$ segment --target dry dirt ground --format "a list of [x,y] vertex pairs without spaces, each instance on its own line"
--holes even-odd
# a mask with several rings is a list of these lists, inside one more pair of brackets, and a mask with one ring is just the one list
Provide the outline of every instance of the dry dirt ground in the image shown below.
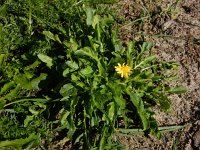
[[[126,0],[121,0],[117,5],[117,11],[119,15],[119,27],[121,39],[125,41],[125,43],[131,40],[136,39],[148,41],[153,41],[155,45],[153,51],[160,59],[168,61],[176,61],[180,66],[178,72],[179,80],[175,83],[187,87],[187,93],[180,95],[174,95],[170,96],[172,103],[172,110],[167,114],[157,111],[156,119],[159,121],[159,126],[181,125],[189,123],[184,129],[166,133],[160,140],[158,140],[152,137],[135,136],[131,137],[119,137],[120,141],[125,144],[127,149],[142,150],[168,150],[177,148],[179,150],[200,150],[200,0]],[[176,140],[177,144],[173,144]]]

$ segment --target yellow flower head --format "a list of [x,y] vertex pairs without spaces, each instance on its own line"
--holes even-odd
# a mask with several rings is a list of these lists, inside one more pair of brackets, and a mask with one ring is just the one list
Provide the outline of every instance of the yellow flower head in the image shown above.
[[117,73],[121,75],[122,79],[123,77],[128,78],[129,77],[132,71],[130,70],[132,70],[130,66],[126,65],[123,63],[122,66],[119,62],[117,67],[116,65],[115,68],[115,69]]

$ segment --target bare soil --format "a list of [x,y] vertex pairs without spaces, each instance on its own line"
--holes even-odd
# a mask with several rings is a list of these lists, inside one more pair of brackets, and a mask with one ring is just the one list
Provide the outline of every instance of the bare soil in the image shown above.
[[[172,103],[171,111],[167,114],[156,109],[156,118],[161,126],[179,125],[188,124],[184,129],[167,133],[159,140],[152,137],[137,136],[129,137],[118,137],[121,142],[126,145],[126,149],[143,150],[169,150],[175,148],[182,150],[200,150],[200,0],[178,0],[177,2],[174,0],[155,0],[151,1],[147,0],[121,0],[117,5],[117,11],[119,15],[119,27],[121,39],[126,43],[131,40],[135,39],[138,40],[153,41],[155,44],[153,51],[161,60],[172,61],[176,61],[180,66],[178,72],[179,79],[174,83],[172,85],[176,84],[185,86],[187,89],[187,93],[179,95],[174,95],[170,96]],[[177,144],[173,144],[176,140]]]

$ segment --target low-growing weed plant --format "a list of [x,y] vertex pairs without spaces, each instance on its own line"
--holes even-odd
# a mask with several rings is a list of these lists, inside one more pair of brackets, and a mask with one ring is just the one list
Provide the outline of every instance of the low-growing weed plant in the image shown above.
[[167,83],[175,77],[173,71],[178,65],[173,62],[162,62],[157,60],[155,55],[151,54],[151,50],[153,43],[141,41],[133,41],[125,45],[117,38],[117,33],[113,27],[114,21],[111,15],[105,14],[98,15],[98,11],[91,7],[97,4],[81,1],[47,0],[5,0],[0,3],[0,142],[0,147],[5,147],[24,148],[29,149],[33,147],[46,147],[57,140],[67,139],[71,144],[73,149],[118,149],[122,146],[112,139],[113,133],[120,132],[119,129],[129,129],[140,128],[147,134],[151,133],[160,138],[157,122],[154,118],[153,106],[158,105],[164,111],[169,111],[171,102],[168,98],[168,94],[175,93],[181,93],[185,89],[180,86],[170,88]]

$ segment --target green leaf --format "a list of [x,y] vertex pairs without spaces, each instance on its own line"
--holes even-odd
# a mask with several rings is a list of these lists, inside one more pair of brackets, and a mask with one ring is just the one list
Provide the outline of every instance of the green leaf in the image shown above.
[[52,40],[56,40],[54,38],[54,34],[49,31],[43,31],[42,33],[47,37]]
[[144,52],[151,49],[153,47],[153,43],[151,42],[144,42],[142,46],[142,52]]
[[64,41],[63,44],[71,50],[73,51],[77,50],[79,45],[77,43],[74,39],[70,38],[70,39],[69,43],[68,41]]
[[22,146],[32,141],[40,139],[39,138],[39,136],[32,134],[28,137],[23,139],[22,138],[20,139],[11,140],[1,141],[0,144],[0,148],[7,147],[8,146],[12,146],[16,148],[22,148]]
[[157,58],[155,57],[157,56],[153,55],[151,56],[150,56],[146,58],[142,61],[142,64],[146,64],[150,62],[151,62]]
[[1,100],[0,98],[0,114],[3,109],[5,104],[4,100]]
[[79,77],[77,75],[73,74],[71,76],[71,81],[75,82],[76,83],[79,79]]
[[40,54],[37,55],[40,60],[45,63],[46,63],[49,68],[51,68],[51,67],[53,64],[53,59],[50,57],[46,55],[40,53]]
[[134,42],[129,42],[128,45],[127,49],[127,53],[128,55],[132,54],[135,50],[134,48],[135,44]]
[[70,131],[74,131],[76,127],[75,126],[73,119],[73,117],[71,113],[72,112],[66,111],[62,117],[61,120],[61,124],[67,127],[67,129],[72,130]]
[[35,73],[34,75],[34,71],[30,70],[32,71],[26,70],[24,70],[24,73],[27,79],[29,80],[34,77]]
[[187,89],[183,86],[177,86],[169,90],[170,94],[171,93],[179,94],[187,92]]
[[20,75],[16,75],[14,78],[14,81],[22,87],[28,90],[32,89],[32,86],[30,80],[28,80],[25,74],[18,74]]
[[118,96],[114,96],[114,99],[117,104],[120,108],[120,110],[121,110],[125,109],[126,105],[126,101],[125,100],[122,96],[122,95]]
[[10,81],[10,82],[5,83],[1,89],[0,94],[1,95],[7,92],[15,86],[15,85],[14,81]]
[[68,112],[67,110],[62,117],[61,120],[61,125],[65,125],[67,121],[67,119],[66,119],[70,114],[69,110]]
[[93,17],[92,26],[95,30],[96,25],[99,23],[99,17],[100,16],[96,15]]
[[50,39],[54,41],[56,41],[60,43],[61,45],[62,43],[60,40],[60,39],[56,33],[55,35],[49,31],[43,31],[42,34],[43,34]]
[[133,68],[135,69],[139,67],[147,64],[155,60],[157,58],[155,57],[157,56],[153,55],[151,56],[150,56],[146,58]]
[[126,54],[127,56],[127,63],[132,69],[133,65],[133,52],[136,50],[134,49],[135,43],[133,42],[129,42],[128,45]]
[[119,107],[120,111],[121,110],[125,109],[126,105],[126,102],[123,97],[122,94],[123,91],[122,88],[125,88],[120,85],[114,82],[112,82],[110,81],[108,85],[109,85],[109,87],[112,91],[113,97],[116,103]]
[[171,102],[166,95],[162,94],[160,94],[159,101],[159,102],[161,109],[165,110],[163,111],[168,111],[170,109],[171,103]]
[[80,73],[85,76],[88,77],[93,73],[93,70],[91,66],[87,66],[86,68],[80,70]]
[[80,134],[78,137],[77,136],[75,141],[74,144],[81,142],[81,140],[84,136],[84,133]]
[[39,66],[41,62],[37,59],[34,63],[30,65],[25,67],[25,70],[29,70],[34,69]]
[[6,103],[4,107],[6,107],[14,104],[28,101],[32,101],[37,102],[44,103],[50,100],[46,99],[36,98],[31,98],[29,99],[23,99],[17,100],[13,102],[7,104]]
[[6,54],[1,54],[0,52],[0,66],[2,66],[3,65]]
[[106,72],[105,67],[106,69],[105,63],[103,59],[100,59],[97,63],[98,68],[100,75],[105,77],[106,76]]
[[79,67],[77,63],[73,61],[67,61],[66,64],[72,69],[74,69],[74,71],[78,69]]
[[60,43],[61,44],[62,43],[60,39],[57,34],[54,36],[54,40]]
[[63,97],[68,96],[75,95],[77,92],[76,88],[70,83],[67,84],[66,84],[60,89],[60,93]]
[[36,78],[31,81],[32,87],[34,89],[39,89],[39,84],[41,81],[46,79],[47,75],[46,73],[41,73],[39,77]]
[[111,121],[113,121],[115,113],[115,103],[113,102],[111,102],[107,105],[109,106],[108,115],[108,116]]
[[101,134],[102,137],[101,137],[99,145],[99,150],[104,150],[106,144],[106,140],[110,135],[109,127],[108,126],[104,126],[103,128],[103,132]]
[[102,95],[99,94],[101,93],[96,92],[92,92],[91,94],[93,105],[100,110],[102,110],[104,113],[103,108]]
[[25,120],[24,121],[24,127],[27,127],[30,121],[31,122],[34,118],[33,114],[32,116],[28,115],[27,115]]
[[86,11],[86,17],[87,17],[86,21],[87,25],[92,25],[94,13],[95,13],[95,10],[91,8],[87,8]]
[[5,17],[7,13],[6,14],[7,10],[8,5],[3,5],[2,6],[3,2],[0,7],[0,15],[3,19]]
[[144,130],[145,130],[149,129],[149,125],[150,125],[149,121],[148,117],[149,118],[145,108],[144,107],[144,103],[141,97],[141,94],[139,93],[134,93],[129,89],[127,89],[127,93],[130,97],[131,102],[133,103],[136,108],[139,115],[141,119],[143,126]]
[[74,54],[78,56],[87,56],[97,61],[98,61],[98,54],[93,51],[90,47],[85,47],[81,49],[76,51]]
[[29,111],[34,115],[35,115],[35,116],[39,114],[40,110],[39,112],[36,108],[38,106],[35,105],[33,105],[29,107]]
[[21,88],[19,84],[15,87],[15,89],[10,90],[10,92],[4,96],[2,97],[0,97],[0,101],[7,100],[5,99],[10,100],[17,98],[17,97],[19,93],[18,93]]
[[38,102],[34,102],[34,105],[32,105],[29,107],[29,111],[34,115],[36,115],[40,114],[46,109],[46,105],[43,104]]
[[66,76],[70,73],[70,69],[68,68],[67,68],[63,71],[63,77],[68,77]]

